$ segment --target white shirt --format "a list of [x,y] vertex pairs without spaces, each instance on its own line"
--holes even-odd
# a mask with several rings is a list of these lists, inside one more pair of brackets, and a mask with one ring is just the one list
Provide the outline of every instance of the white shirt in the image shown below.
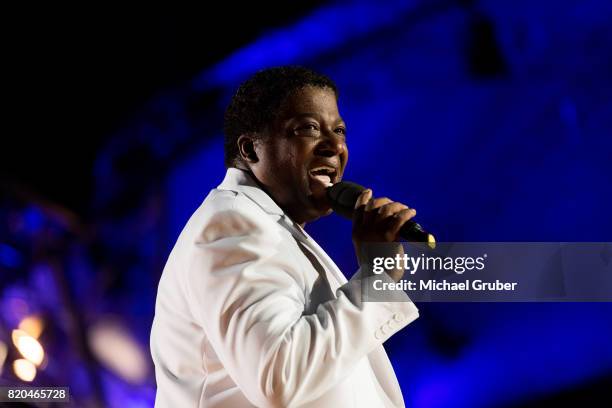
[[[386,339],[418,317],[418,310],[406,295],[404,302],[361,302],[361,283],[358,273],[349,283],[330,258],[304,230],[292,221],[246,172],[230,167],[222,184],[212,191],[192,216],[178,238],[165,267],[159,285],[150,343],[157,383],[156,408],[215,407],[393,407],[404,406],[401,390],[382,344]],[[385,273],[376,278],[390,279]]]

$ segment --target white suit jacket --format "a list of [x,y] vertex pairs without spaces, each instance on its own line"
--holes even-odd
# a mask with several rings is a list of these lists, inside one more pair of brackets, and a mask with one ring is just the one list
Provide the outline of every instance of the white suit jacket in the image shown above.
[[[217,407],[393,407],[404,406],[401,390],[382,344],[386,339],[418,317],[418,310],[407,297],[405,302],[362,302],[359,277],[348,281],[331,259],[303,229],[292,221],[246,172],[230,167],[222,184],[212,191],[186,224],[170,255],[160,280],[150,341],[157,382],[156,408]],[[390,279],[384,273],[376,278]]]

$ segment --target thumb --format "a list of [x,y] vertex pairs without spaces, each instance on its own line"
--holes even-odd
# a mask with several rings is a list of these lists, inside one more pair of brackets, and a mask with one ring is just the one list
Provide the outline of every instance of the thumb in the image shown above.
[[356,201],[353,216],[353,223],[360,223],[363,217],[363,213],[365,209],[365,205],[371,200],[372,196],[372,189],[365,189],[360,195]]

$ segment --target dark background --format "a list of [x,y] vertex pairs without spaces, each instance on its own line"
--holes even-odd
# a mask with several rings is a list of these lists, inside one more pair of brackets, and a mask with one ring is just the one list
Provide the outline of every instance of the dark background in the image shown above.
[[297,1],[286,3],[263,1],[245,3],[239,6],[230,2],[219,2],[212,7],[160,4],[140,8],[125,6],[41,6],[12,10],[5,15],[7,36],[4,42],[4,59],[10,73],[5,79],[10,90],[4,97],[8,112],[6,125],[11,124],[12,130],[5,135],[0,157],[2,175],[82,215],[87,214],[92,197],[93,165],[97,152],[118,128],[124,126],[143,105],[162,90],[183,85],[205,68],[224,58],[268,30],[291,23],[322,3],[318,1]]
[[[261,67],[300,63],[330,75],[340,86],[339,108],[348,125],[348,145],[351,152],[347,177],[419,209],[418,220],[444,241],[612,241],[612,183],[612,6],[607,1],[361,1],[234,4],[227,2],[199,8],[166,4],[141,6],[29,6],[4,12],[5,119],[0,154],[0,312],[0,383],[20,384],[11,364],[21,357],[11,337],[28,315],[45,324],[39,338],[46,355],[32,384],[70,386],[76,406],[152,406],[156,386],[147,345],[157,284],[168,254],[187,218],[223,176],[221,120],[224,107],[239,83]],[[609,406],[612,369],[612,306],[608,303],[552,303],[490,304],[420,303],[421,317],[385,343],[409,407],[523,407],[572,405]],[[349,277],[355,269],[348,222],[331,216],[307,227]]]

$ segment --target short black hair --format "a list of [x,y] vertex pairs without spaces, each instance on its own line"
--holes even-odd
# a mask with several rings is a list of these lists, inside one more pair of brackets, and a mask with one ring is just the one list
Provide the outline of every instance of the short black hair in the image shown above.
[[235,165],[239,154],[237,142],[238,138],[244,134],[260,132],[275,119],[286,98],[294,92],[308,86],[331,89],[338,98],[338,91],[335,83],[326,76],[300,66],[283,66],[265,69],[258,72],[241,84],[237,91],[232,98],[225,112],[224,118],[225,152],[225,167],[231,167]]

